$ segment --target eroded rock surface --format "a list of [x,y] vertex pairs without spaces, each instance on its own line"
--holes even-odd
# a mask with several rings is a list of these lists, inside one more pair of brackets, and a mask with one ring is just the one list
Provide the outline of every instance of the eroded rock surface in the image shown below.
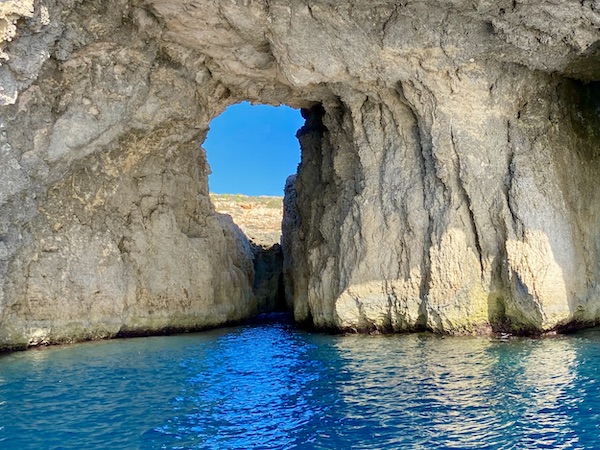
[[283,198],[275,196],[249,196],[241,194],[217,194],[211,193],[210,198],[218,213],[229,215],[247,238],[252,250],[254,271],[253,294],[256,300],[259,314],[285,310],[285,297],[283,281],[283,255],[280,243],[281,239],[283,207]]
[[257,306],[252,294],[253,270],[244,240],[214,212],[208,197],[206,162],[200,148],[210,121],[228,105],[242,100],[306,108],[307,125],[299,132],[303,155],[296,185],[296,229],[283,239],[292,257],[285,264],[296,319],[329,328],[466,332],[489,330],[545,331],[574,323],[596,323],[600,315],[600,204],[595,186],[599,168],[600,1],[496,1],[446,0],[421,1],[219,0],[196,2],[185,0],[17,0],[0,4],[0,177],[0,347],[110,336],[122,332],[210,326],[252,315]]
[[275,244],[279,244],[281,240],[283,207],[283,197],[275,196],[250,196],[242,194],[219,194],[211,193],[210,198],[216,210],[220,213],[230,215],[234,221],[240,228],[252,243],[258,246],[269,247]]

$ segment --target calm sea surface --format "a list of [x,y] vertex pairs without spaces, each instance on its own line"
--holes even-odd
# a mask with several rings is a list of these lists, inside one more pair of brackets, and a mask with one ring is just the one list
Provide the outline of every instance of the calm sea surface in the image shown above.
[[118,340],[43,349],[0,356],[0,449],[407,449],[558,449],[600,449],[600,331],[593,330],[573,335],[542,339],[495,340],[488,338],[443,338],[425,334],[380,336],[333,336],[301,332],[286,324],[262,324],[186,335]]

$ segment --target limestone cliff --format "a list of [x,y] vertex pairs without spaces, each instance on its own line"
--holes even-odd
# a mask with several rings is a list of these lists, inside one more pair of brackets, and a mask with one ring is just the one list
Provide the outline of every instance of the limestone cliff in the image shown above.
[[281,240],[281,229],[283,209],[283,197],[275,196],[250,196],[242,194],[220,194],[210,193],[210,199],[217,212],[230,215],[234,221],[240,228],[252,243],[258,246],[269,247],[275,244],[279,244]]
[[242,100],[306,108],[307,125],[299,132],[303,160],[296,180],[295,229],[284,239],[292,256],[285,264],[296,318],[325,328],[399,330],[422,328],[445,332],[466,332],[496,329],[543,331],[576,323],[596,323],[600,315],[600,200],[595,187],[599,166],[600,1],[452,0],[410,1],[249,0],[13,0],[0,4],[0,246],[0,343],[1,347],[114,335],[120,332],[203,327],[249,316],[257,308],[251,293],[253,270],[244,240],[215,214],[208,197],[206,162],[200,148],[210,121],[228,105]]
[[283,257],[280,243],[282,226],[283,198],[274,196],[249,196],[241,194],[217,194],[211,193],[210,198],[216,210],[220,213],[229,215],[248,239],[252,249],[254,270],[253,292],[257,305],[259,313],[268,313],[286,309],[285,304],[283,282]]

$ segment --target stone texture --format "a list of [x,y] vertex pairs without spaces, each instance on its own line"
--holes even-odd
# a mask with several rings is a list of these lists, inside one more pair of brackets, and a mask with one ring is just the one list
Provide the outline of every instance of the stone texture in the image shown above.
[[283,207],[283,198],[275,196],[250,196],[239,194],[219,194],[211,193],[210,198],[218,213],[229,215],[247,238],[252,249],[254,270],[253,294],[256,300],[259,313],[267,313],[286,310],[283,280],[283,255],[280,243],[281,238]]
[[400,331],[424,328],[442,332],[473,332],[490,330],[539,331],[597,322],[600,315],[599,284],[600,204],[595,186],[599,167],[600,2],[585,0],[499,1],[443,0],[421,1],[235,0],[190,1],[186,0],[40,0],[3,2],[0,8],[0,179],[0,345],[6,347],[178,328],[211,326],[251,315],[258,308],[251,292],[254,276],[246,240],[210,206],[205,162],[200,146],[211,120],[228,105],[243,100],[305,108],[307,123],[299,133],[303,155],[289,212],[295,208],[283,237],[288,293],[297,320],[335,329]]
[[234,221],[240,228],[248,238],[251,243],[265,248],[280,243],[281,238],[283,207],[283,197],[277,196],[250,196],[242,194],[219,194],[211,193],[210,198],[217,212],[230,215]]
[[269,247],[253,246],[253,258],[255,274],[253,289],[253,293],[258,304],[259,313],[285,312],[287,309],[285,298],[284,282],[283,277],[283,252],[280,244],[275,244]]

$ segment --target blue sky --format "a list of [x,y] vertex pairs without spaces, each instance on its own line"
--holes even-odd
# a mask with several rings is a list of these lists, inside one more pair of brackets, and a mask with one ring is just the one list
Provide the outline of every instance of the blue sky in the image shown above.
[[300,161],[300,151],[299,144],[295,136],[296,132],[304,123],[299,111],[285,106],[275,107],[263,105],[252,106],[248,101],[230,107],[210,123],[210,129],[204,145],[212,172],[209,178],[209,188],[212,193],[239,193],[249,195],[283,195],[285,181],[288,176],[297,172],[297,166]]

